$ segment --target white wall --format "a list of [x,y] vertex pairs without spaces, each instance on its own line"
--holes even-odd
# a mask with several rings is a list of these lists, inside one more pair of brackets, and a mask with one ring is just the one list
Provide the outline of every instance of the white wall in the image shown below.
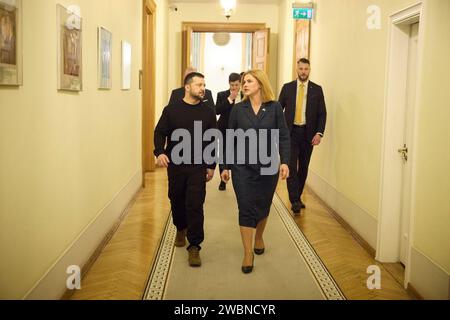
[[153,0],[156,5],[156,29],[155,33],[156,39],[156,52],[155,61],[156,73],[155,78],[156,82],[155,91],[155,118],[157,122],[160,117],[162,110],[161,106],[165,106],[168,100],[169,89],[168,88],[168,44],[169,40],[168,33],[168,17],[169,13],[168,2],[167,0]]
[[[23,86],[16,88],[0,88],[0,299],[20,299],[33,287],[80,235],[87,226],[94,221],[102,210],[141,168],[141,93],[138,87],[138,77],[141,66],[142,36],[142,0],[115,0],[113,4],[108,0],[49,0],[43,1],[23,0]],[[83,22],[83,91],[79,93],[57,92],[56,6],[57,2],[66,5],[75,4],[80,6]],[[112,90],[104,91],[97,90],[97,26],[104,26],[113,33],[113,49]],[[121,39],[130,42],[132,46],[132,90],[121,91]]]
[[[380,0],[374,3],[369,0],[336,0],[316,0],[316,16],[312,23],[311,44],[312,80],[323,86],[328,112],[327,130],[322,145],[315,149],[310,168],[327,186],[367,215],[374,219],[378,219],[380,193],[381,147],[383,125],[388,36],[388,16],[418,2],[414,0]],[[450,2],[446,0],[424,0],[425,8],[423,26],[424,33],[422,74],[418,75],[419,82],[418,89],[419,98],[417,104],[418,116],[416,129],[418,137],[414,173],[415,179],[412,215],[415,221],[413,246],[436,266],[450,274],[450,203],[447,198],[450,187],[450,154],[443,141],[450,136],[449,80],[450,66]],[[280,5],[280,31],[285,35],[279,40],[280,55],[279,84],[289,81],[292,76],[293,31],[292,22],[292,0],[283,0]],[[375,3],[381,9],[381,30],[371,30],[367,29],[367,8]],[[354,217],[355,223],[361,222],[363,217]]]

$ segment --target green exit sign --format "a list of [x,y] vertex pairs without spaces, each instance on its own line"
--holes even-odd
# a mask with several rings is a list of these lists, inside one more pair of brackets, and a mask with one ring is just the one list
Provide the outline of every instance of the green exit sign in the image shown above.
[[313,9],[311,8],[293,8],[293,18],[297,20],[300,19],[304,19],[308,20],[312,19],[313,15]]

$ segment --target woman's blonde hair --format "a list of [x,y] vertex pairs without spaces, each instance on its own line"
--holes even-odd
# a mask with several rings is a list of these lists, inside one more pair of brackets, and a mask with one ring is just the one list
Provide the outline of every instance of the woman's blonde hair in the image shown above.
[[[261,87],[261,91],[262,101],[264,103],[275,101],[275,96],[273,92],[273,90],[270,84],[268,77],[264,71],[258,69],[254,69],[248,71],[243,74],[242,79],[242,86],[244,83],[243,79],[244,80],[246,75],[250,75],[254,77],[258,82]],[[244,96],[244,100],[248,100],[248,96]]]

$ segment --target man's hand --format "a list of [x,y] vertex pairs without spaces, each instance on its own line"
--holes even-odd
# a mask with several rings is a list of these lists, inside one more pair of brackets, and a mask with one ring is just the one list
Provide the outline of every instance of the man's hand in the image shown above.
[[289,168],[286,164],[282,164],[280,167],[280,171],[282,180],[287,180],[285,179],[289,178],[290,172],[289,173]]
[[229,170],[224,170],[221,175],[221,179],[224,183],[228,183],[228,182],[230,179],[230,175]]
[[164,154],[161,154],[157,159],[157,165],[160,167],[168,168],[168,166],[170,162],[169,158]]
[[322,137],[318,134],[316,134],[312,141],[312,146],[316,146],[320,145]]
[[228,99],[229,99],[230,103],[231,103],[236,100],[237,96],[239,92],[239,90],[231,90],[230,93],[230,95]]
[[213,179],[215,170],[211,169],[207,169],[206,180],[206,182],[208,182],[212,180]]

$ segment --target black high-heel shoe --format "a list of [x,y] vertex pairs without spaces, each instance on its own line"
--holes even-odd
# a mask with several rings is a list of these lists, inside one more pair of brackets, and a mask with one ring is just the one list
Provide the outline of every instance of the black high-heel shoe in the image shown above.
[[256,255],[260,255],[264,254],[265,250],[265,248],[260,249],[254,248],[254,252]]
[[253,254],[252,261],[252,265],[250,266],[242,266],[242,271],[244,274],[248,274],[252,272],[254,267],[254,256]]

